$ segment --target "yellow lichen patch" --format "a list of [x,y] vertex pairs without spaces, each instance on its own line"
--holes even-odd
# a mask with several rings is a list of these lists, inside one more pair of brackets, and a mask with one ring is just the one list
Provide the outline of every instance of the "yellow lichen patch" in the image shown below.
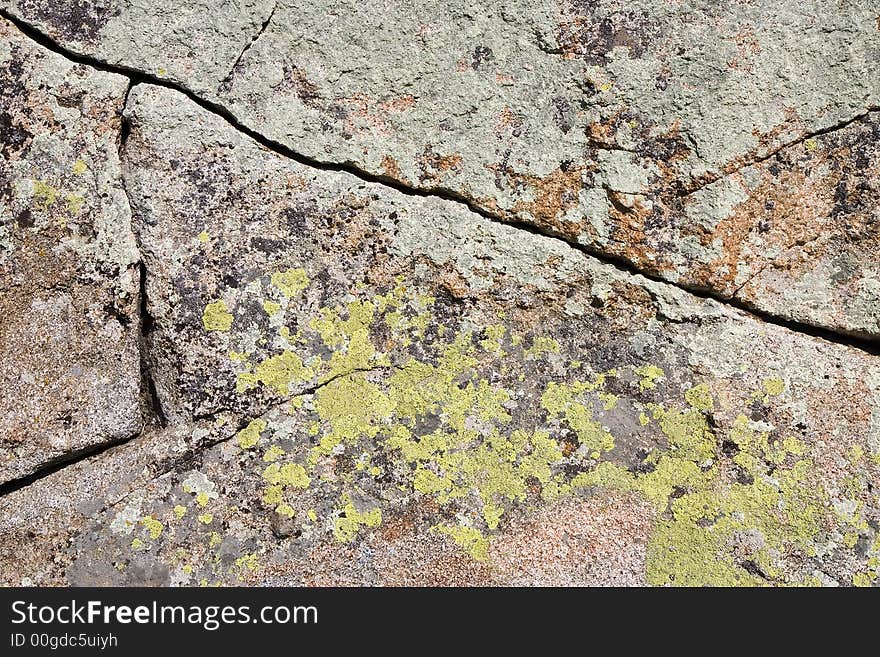
[[56,202],[59,191],[43,181],[37,180],[33,180],[33,197],[34,207],[38,210],[45,212]]
[[376,436],[385,418],[389,416],[393,409],[391,401],[376,385],[369,382],[359,373],[338,378],[319,389],[315,397],[315,409],[322,421],[329,425],[330,431],[324,434],[317,448],[318,453],[328,454],[340,443],[354,444],[361,436],[372,438]]
[[711,411],[714,406],[714,400],[707,385],[705,384],[700,384],[691,388],[685,392],[685,399],[692,408],[703,411]]
[[131,546],[132,550],[137,551],[142,551],[148,549],[148,547],[141,538],[136,538],[132,540]]
[[201,231],[198,235],[198,239],[200,243],[204,244],[208,243],[210,239],[210,234],[206,231]]
[[289,463],[282,465],[276,463],[272,463],[263,471],[263,478],[270,484],[304,489],[308,487],[310,483],[310,479],[302,465],[295,463]]
[[275,315],[280,311],[282,307],[279,303],[273,301],[267,300],[262,301],[262,308],[270,317]]
[[664,371],[660,368],[652,364],[648,364],[635,369],[635,373],[640,376],[639,386],[640,390],[655,389],[657,381],[665,377]]
[[273,445],[263,454],[263,461],[266,462],[271,463],[277,460],[281,457],[285,455],[285,451],[281,447],[277,445]]
[[268,358],[258,363],[253,373],[243,373],[239,375],[239,381],[245,389],[259,382],[281,395],[286,395],[290,393],[290,385],[307,382],[315,376],[313,368],[305,365],[300,357],[294,352],[286,349],[283,353]]
[[197,518],[199,522],[207,525],[213,523],[213,514],[209,513],[198,514]]
[[434,529],[439,532],[449,536],[455,541],[455,543],[464,549],[475,559],[479,561],[486,561],[488,557],[489,540],[477,529],[465,526],[445,525],[437,525]]
[[375,308],[374,303],[355,301],[348,304],[346,308],[347,319],[343,319],[339,309],[322,309],[318,317],[311,319],[310,327],[318,333],[325,344],[333,350],[329,365],[329,370],[322,379],[327,381],[337,376],[359,370],[368,369],[374,366],[375,348],[370,339],[370,330],[374,317]]
[[252,553],[236,559],[235,564],[238,569],[252,571],[256,570],[259,564],[257,555]]
[[223,299],[207,304],[203,312],[202,319],[204,328],[209,331],[229,331],[233,321],[233,316],[229,311]]
[[208,504],[210,499],[208,494],[204,492],[199,492],[196,496],[196,502],[199,507],[204,507]]
[[[597,458],[604,452],[614,449],[614,439],[610,432],[594,419],[592,407],[574,400],[585,392],[594,390],[604,383],[604,375],[600,375],[594,383],[575,382],[571,384],[562,384],[550,381],[541,398],[541,403],[550,418],[562,418],[576,432],[580,443],[585,446],[592,458]],[[606,409],[613,408],[618,399],[612,395],[604,397],[603,404]]]
[[774,396],[782,394],[785,388],[785,383],[783,379],[779,377],[771,377],[763,379],[763,386],[764,392],[768,395]]
[[161,535],[164,529],[164,525],[152,516],[147,516],[141,519],[141,523],[148,531],[151,539],[155,540]]
[[534,359],[549,353],[559,353],[560,349],[560,346],[557,340],[550,338],[539,336],[534,339],[531,347],[524,351],[525,357]]
[[343,543],[351,542],[357,535],[361,527],[375,528],[381,524],[382,516],[381,509],[375,508],[362,512],[358,510],[348,496],[343,498],[343,507],[341,511],[342,515],[336,518],[333,532],[336,539]]
[[176,505],[173,510],[175,517],[179,520],[183,518],[187,511],[186,507],[180,505]]
[[506,328],[503,324],[489,325],[484,329],[485,339],[481,340],[481,344],[486,351],[499,355],[503,355],[502,346],[502,341],[506,333]]
[[72,216],[76,216],[81,213],[85,203],[84,197],[78,194],[68,194],[66,197],[66,212]]
[[74,163],[71,168],[72,173],[76,175],[81,175],[87,172],[88,168],[86,163],[81,159],[77,159]]
[[[571,483],[572,488],[598,486],[640,492],[654,503],[660,515],[648,548],[647,577],[651,584],[700,585],[763,585],[779,577],[781,572],[775,556],[789,551],[809,553],[811,541],[822,526],[826,496],[820,488],[806,482],[812,463],[796,457],[804,453],[804,446],[797,440],[770,441],[767,434],[752,431],[745,416],[739,416],[728,437],[740,449],[734,460],[750,477],[749,483],[723,481],[716,466],[705,467],[714,449],[714,437],[702,412],[654,407],[653,412],[670,443],[670,450],[658,457],[651,472],[634,474],[612,463],[601,463],[592,471],[577,475]],[[728,546],[744,533],[762,537],[752,549],[750,570],[734,560]],[[772,479],[765,476],[769,462],[776,468]],[[755,576],[754,569],[759,569],[763,576]]]
[[276,272],[271,275],[271,284],[280,290],[283,295],[287,297],[295,297],[308,287],[310,281],[304,269],[299,268],[297,269],[289,269],[283,272]]
[[257,445],[260,439],[260,435],[267,428],[267,424],[264,420],[256,419],[250,422],[247,427],[238,432],[237,437],[239,446],[243,449],[249,449]]
[[[645,497],[656,511],[654,532],[647,550],[647,580],[657,584],[752,584],[813,582],[797,560],[828,548],[855,550],[865,519],[854,502],[865,489],[858,476],[835,482],[834,501],[846,512],[838,517],[810,459],[809,447],[786,431],[775,413],[765,422],[750,422],[744,414],[728,425],[735,390],[727,382],[712,380],[683,391],[681,400],[643,403],[629,395],[657,388],[665,373],[654,364],[639,366],[629,394],[616,385],[614,395],[604,387],[614,369],[584,381],[549,381],[539,395],[543,414],[530,393],[522,396],[518,383],[534,376],[531,358],[560,349],[558,343],[531,337],[529,356],[522,356],[520,335],[502,323],[481,327],[469,319],[458,330],[453,321],[421,343],[416,318],[428,305],[415,300],[417,292],[398,282],[392,291],[369,299],[356,283],[350,289],[356,300],[316,310],[308,321],[299,321],[286,353],[270,356],[250,369],[254,352],[279,343],[276,336],[244,337],[234,345],[251,353],[242,381],[288,395],[293,381],[318,380],[313,393],[307,390],[283,408],[292,414],[278,428],[278,437],[295,428],[302,440],[292,441],[289,454],[271,442],[249,459],[263,476],[262,502],[281,517],[301,517],[308,532],[331,531],[338,541],[351,542],[382,521],[380,502],[361,502],[364,486],[383,486],[407,499],[427,498],[446,520],[436,528],[477,558],[486,559],[491,535],[503,527],[511,511],[564,497],[582,488],[615,488]],[[304,505],[316,504],[308,485],[335,492],[341,500],[335,513],[323,518]],[[621,448],[608,460],[618,430],[629,432],[617,438],[651,446],[648,455],[636,458]],[[765,402],[784,391],[784,384],[769,377],[757,392]],[[711,390],[725,390],[719,414]],[[863,456],[852,448],[847,458],[866,467]],[[860,572],[858,583],[868,582],[876,569]],[[554,364],[569,363],[571,354],[561,353]],[[641,458],[641,463],[618,465],[619,459]],[[589,368],[581,362],[577,375],[588,376]],[[654,402],[671,393],[671,385]]]

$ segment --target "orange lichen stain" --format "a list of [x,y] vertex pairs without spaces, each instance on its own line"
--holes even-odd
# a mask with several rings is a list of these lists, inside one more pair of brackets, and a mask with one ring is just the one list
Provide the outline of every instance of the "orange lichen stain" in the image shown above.
[[381,161],[381,166],[384,174],[387,176],[396,180],[404,180],[403,176],[402,176],[398,162],[390,155],[386,154]]
[[748,27],[743,27],[732,39],[736,45],[737,52],[727,63],[729,68],[742,70],[747,73],[752,73],[754,69],[754,56],[760,53],[762,50],[753,30]]
[[505,107],[497,116],[493,131],[497,138],[501,138],[508,130],[514,136],[518,136],[519,132],[522,128],[524,119],[508,107]]
[[[830,214],[833,204],[833,194],[836,186],[833,173],[825,176],[807,177],[802,170],[784,170],[775,176],[765,169],[758,187],[748,190],[748,198],[741,203],[710,232],[702,232],[697,235],[703,245],[709,245],[721,241],[721,256],[694,268],[693,275],[699,282],[729,294],[735,293],[742,284],[736,282],[741,266],[748,261],[752,275],[769,265],[782,269],[793,266],[785,252],[792,247],[805,244],[819,237],[823,230],[823,218]],[[767,253],[778,254],[772,258],[766,258]],[[750,246],[753,241],[759,246]]]
[[[807,124],[793,107],[783,107],[782,112],[784,117],[783,121],[769,130],[762,132],[756,128],[752,129],[752,134],[758,141],[758,151],[764,151],[773,150],[779,146],[780,142],[788,141],[797,134],[797,128],[805,131]],[[742,157],[726,164],[724,171],[729,171],[731,166],[734,170],[741,168],[742,164],[753,159],[755,153],[748,153]]]
[[440,276],[438,280],[439,285],[451,295],[454,299],[463,299],[468,297],[471,292],[470,287],[467,282],[458,271],[450,266]]
[[568,211],[577,207],[579,202],[579,194],[583,186],[582,179],[583,167],[577,166],[559,167],[543,177],[532,174],[517,173],[499,164],[492,164],[485,167],[494,172],[499,179],[507,179],[508,186],[517,189],[523,188],[531,198],[521,198],[515,202],[512,208],[513,213],[531,215],[537,225],[552,230],[556,233],[571,238],[577,238],[589,225],[581,221],[574,222],[564,221],[564,217]]
[[417,165],[422,172],[419,178],[422,183],[428,181],[434,184],[441,183],[450,172],[457,173],[461,170],[462,164],[462,156],[457,153],[442,155],[434,151],[432,146],[428,144],[421,155],[417,157]]
[[389,123],[390,114],[398,114],[412,108],[416,102],[416,98],[409,94],[385,99],[380,101],[363,92],[358,92],[350,96],[337,98],[332,103],[344,110],[343,126],[347,132],[353,135],[371,133],[381,136],[390,136],[392,132],[392,127]]
[[398,113],[406,111],[412,108],[415,104],[416,100],[415,96],[410,94],[406,94],[401,96],[388,99],[379,103],[378,106],[380,112],[387,113]]

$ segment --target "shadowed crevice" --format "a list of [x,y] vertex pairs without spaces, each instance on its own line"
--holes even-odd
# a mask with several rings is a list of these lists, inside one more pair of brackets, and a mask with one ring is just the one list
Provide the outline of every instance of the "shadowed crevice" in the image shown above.
[[[549,229],[544,229],[488,210],[461,193],[443,187],[413,188],[393,178],[364,171],[351,161],[337,162],[322,161],[299,153],[241,123],[229,109],[217,103],[205,99],[183,85],[130,67],[109,64],[94,57],[75,53],[60,45],[36,28],[0,8],[0,15],[12,23],[27,36],[45,48],[71,60],[103,71],[129,77],[132,86],[143,83],[166,88],[183,94],[198,106],[222,119],[236,131],[248,137],[269,151],[300,164],[317,170],[348,174],[366,183],[378,184],[410,197],[434,198],[459,204],[485,219],[536,235],[558,240],[604,264],[613,266],[623,272],[686,291],[698,298],[714,300],[728,307],[744,312],[765,323],[875,355],[880,354],[880,341],[820,326],[783,318],[758,309],[753,305],[706,288],[673,282],[641,269],[625,258],[610,255],[593,246],[588,246],[572,241],[570,237]],[[855,117],[831,126],[803,135],[771,152],[695,185],[682,191],[685,195],[735,172],[770,159],[783,149],[815,137],[841,129],[879,109],[872,106]]]

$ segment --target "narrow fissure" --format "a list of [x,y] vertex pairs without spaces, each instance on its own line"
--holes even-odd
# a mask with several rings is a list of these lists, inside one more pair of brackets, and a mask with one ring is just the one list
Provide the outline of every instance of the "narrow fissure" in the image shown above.
[[231,83],[238,66],[245,54],[250,50],[263,34],[266,30],[271,22],[277,8],[277,1],[259,30],[251,40],[242,50],[229,70],[229,72],[219,85],[218,90],[222,91],[231,89]]
[[[874,355],[880,354],[880,342],[830,329],[772,315],[738,299],[726,297],[710,290],[671,282],[658,276],[641,270],[628,260],[601,252],[596,248],[573,242],[564,235],[488,211],[460,193],[443,188],[413,188],[388,177],[363,171],[350,161],[339,163],[320,161],[296,152],[290,148],[242,124],[228,109],[217,103],[204,99],[184,86],[126,66],[109,64],[93,57],[74,53],[61,46],[36,28],[0,8],[0,16],[10,21],[24,34],[42,46],[70,60],[104,71],[128,77],[132,86],[141,83],[152,84],[181,93],[202,108],[226,121],[233,129],[250,138],[271,152],[313,169],[349,174],[367,183],[379,184],[408,196],[434,198],[463,205],[470,211],[488,220],[533,234],[557,240],[605,264],[614,266],[627,273],[683,290],[698,298],[709,299],[746,313],[765,323],[855,349]],[[736,169],[738,170],[771,158],[782,149],[816,136],[834,131],[862,118],[878,108],[871,107],[864,112],[842,123],[819,130],[804,136]],[[708,184],[734,172],[732,171],[702,185]],[[698,187],[685,191],[691,194]]]
[[0,498],[20,490],[56,473],[63,469],[73,466],[81,462],[100,455],[114,448],[125,444],[141,436],[142,430],[134,434],[67,453],[47,463],[33,473],[0,484]]

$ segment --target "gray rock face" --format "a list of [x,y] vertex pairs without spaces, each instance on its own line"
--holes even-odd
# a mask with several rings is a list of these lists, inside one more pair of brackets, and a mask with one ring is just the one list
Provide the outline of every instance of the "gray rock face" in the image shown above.
[[[170,80],[227,109],[244,125],[317,161],[346,164],[415,188],[448,191],[499,217],[528,224],[681,285],[745,303],[773,315],[860,336],[880,336],[877,219],[876,111],[880,105],[880,35],[874,2],[814,2],[688,3],[544,0],[509,3],[368,1],[247,3],[240,9],[224,1],[151,8],[149,20],[138,3],[121,0],[110,9],[70,0],[45,5],[5,0],[9,10],[40,26],[71,49]],[[840,168],[840,158],[866,164]]]
[[[206,3],[163,9],[120,0],[114,4],[7,2],[8,11],[94,64],[73,64],[4,24],[0,54],[8,52],[10,84],[0,87],[4,136],[0,194],[2,364],[0,426],[14,441],[5,481],[36,472],[32,482],[0,495],[0,583],[78,585],[875,585],[880,575],[880,362],[877,355],[878,80],[871,6],[849,3],[819,22],[825,4],[611,3],[417,3]],[[81,459],[78,452],[131,437],[126,443]],[[74,462],[52,473],[39,469],[60,457]],[[146,73],[130,86],[120,65]]]
[[123,191],[117,149],[127,79],[77,65],[32,43],[7,22],[0,22],[0,136],[0,383],[5,407],[0,416],[0,483],[23,476],[64,455],[137,434],[142,428],[139,394],[138,315],[138,255],[131,230],[128,202]]

